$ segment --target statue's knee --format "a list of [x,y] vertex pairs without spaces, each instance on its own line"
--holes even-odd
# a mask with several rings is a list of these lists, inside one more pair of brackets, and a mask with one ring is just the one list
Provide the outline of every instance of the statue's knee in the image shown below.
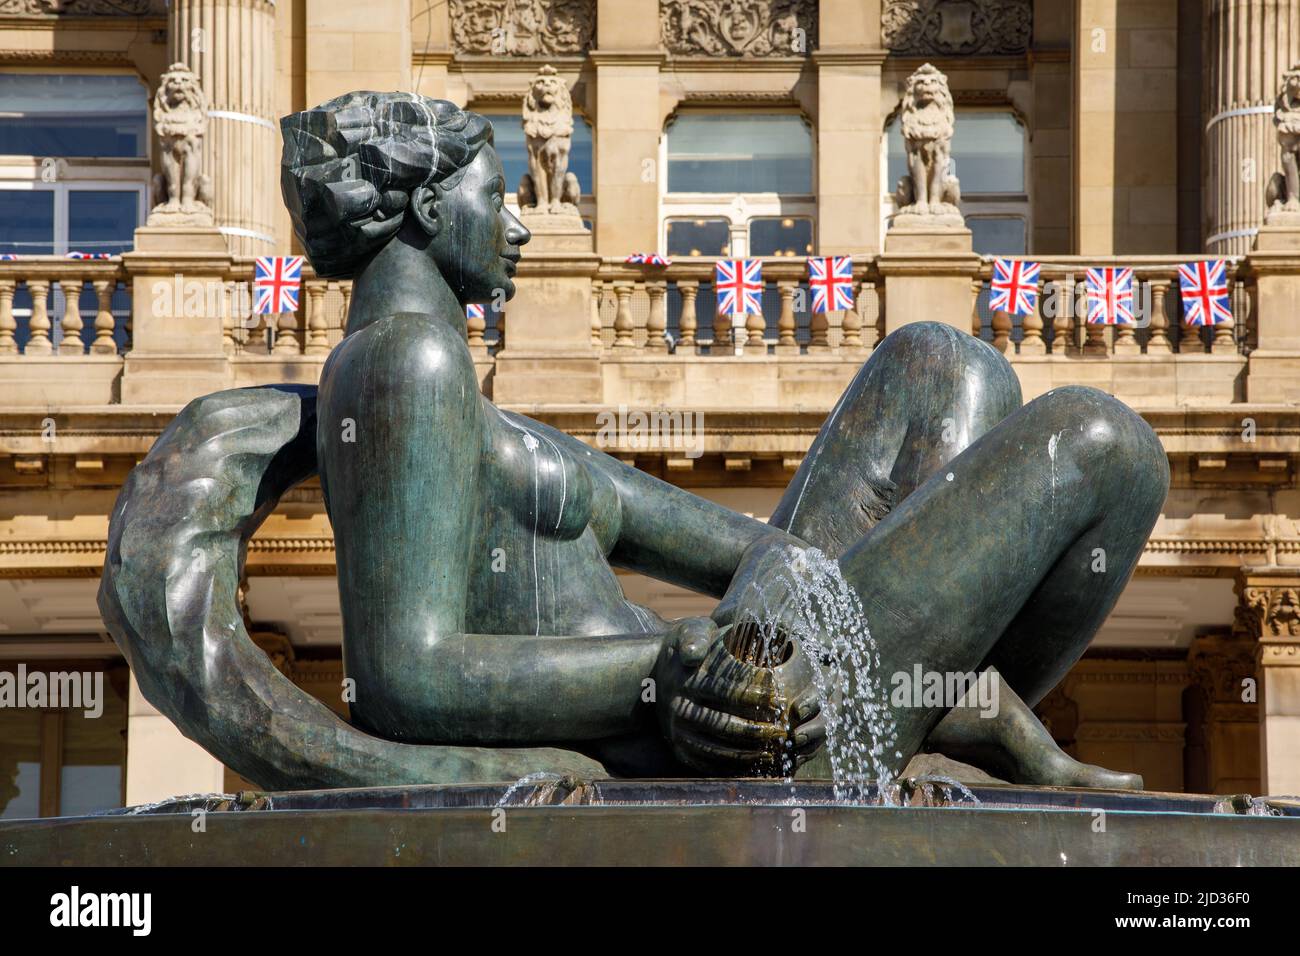
[[1122,476],[1117,487],[1122,487],[1124,495],[1154,507],[1161,505],[1167,494],[1169,478],[1167,455],[1158,436],[1142,417],[1118,399],[1089,386],[1066,386],[1052,390],[1033,404],[1042,406],[1042,426],[1053,446],[1074,459],[1086,476],[1099,480],[1105,476]]

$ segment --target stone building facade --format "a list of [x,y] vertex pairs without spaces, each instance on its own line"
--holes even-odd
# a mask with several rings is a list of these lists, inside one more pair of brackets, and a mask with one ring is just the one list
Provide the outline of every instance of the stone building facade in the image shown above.
[[[1090,652],[1039,708],[1056,738],[1079,759],[1143,773],[1152,789],[1300,793],[1300,377],[1300,234],[1280,220],[1265,224],[1265,191],[1280,162],[1273,117],[1282,76],[1300,57],[1300,0],[369,0],[0,0],[0,252],[18,256],[0,263],[0,666],[103,672],[106,711],[94,721],[68,708],[0,709],[0,814],[56,814],[244,784],[181,735],[140,696],[94,607],[109,513],[124,476],[185,401],[238,385],[315,381],[347,306],[349,286],[306,274],[298,312],[258,318],[241,305],[255,256],[297,252],[278,189],[279,117],[354,89],[412,90],[490,115],[512,190],[525,166],[519,111],[533,77],[548,64],[569,90],[575,116],[571,159],[590,236],[526,249],[516,301],[469,324],[469,344],[493,401],[557,425],[656,475],[758,517],[766,517],[842,388],[882,335],[912,320],[940,317],[983,337],[1011,359],[1029,399],[1065,383],[1093,384],[1127,401],[1154,426],[1169,453],[1173,489],[1133,581]],[[331,531],[311,482],[285,500],[250,545],[244,605],[259,643],[292,678],[344,713]],[[970,240],[964,248],[895,249],[887,236],[903,154],[898,114],[908,76],[928,62],[947,75],[956,117],[953,153]],[[162,161],[152,128],[153,94],[172,63],[196,75],[208,119],[201,150],[211,190],[212,228],[147,225]],[[1088,266],[1132,267],[1147,303],[1139,329],[1088,327],[1071,307],[1019,318],[987,309],[992,254],[1040,260],[1044,302],[1073,303]],[[1179,263],[1227,256],[1235,318],[1210,330],[1188,325],[1179,301]],[[736,324],[713,316],[713,258],[742,256],[764,260],[764,313]],[[853,255],[854,309],[810,315],[805,296],[807,255]],[[705,598],[628,575],[627,594],[669,615],[706,612]],[[674,260],[665,268],[626,263],[628,254],[656,252]]]

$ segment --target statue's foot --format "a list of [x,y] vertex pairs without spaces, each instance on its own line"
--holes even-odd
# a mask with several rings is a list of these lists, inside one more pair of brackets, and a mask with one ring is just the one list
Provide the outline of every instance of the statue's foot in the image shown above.
[[1027,761],[1024,776],[1033,779],[1021,779],[1016,782],[1034,785],[1123,790],[1144,790],[1144,782],[1141,775],[1110,770],[1099,766],[1083,763],[1074,759],[1059,749],[1055,749],[1053,754],[1044,755],[1044,759]]
[[949,711],[927,738],[925,749],[971,765],[1003,780],[1024,785],[1136,790],[1144,788],[1142,777],[1137,774],[1117,772],[1077,761],[1064,752],[1031,710],[1001,676],[997,675],[999,709],[992,718],[984,718],[976,708],[958,707]]

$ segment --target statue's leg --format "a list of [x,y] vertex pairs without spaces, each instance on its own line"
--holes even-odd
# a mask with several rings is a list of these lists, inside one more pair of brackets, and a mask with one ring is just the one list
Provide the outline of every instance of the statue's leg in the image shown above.
[[[1287,195],[1284,203],[1288,206],[1294,206],[1300,203],[1300,167],[1298,167],[1297,154],[1294,150],[1296,143],[1292,143],[1290,149],[1284,148],[1281,153],[1283,169],[1287,188]],[[1299,137],[1296,142],[1300,142]]]
[[919,213],[924,213],[928,211],[929,193],[929,182],[928,173],[922,152],[922,147],[918,146],[910,151],[908,158],[909,171],[912,179],[914,192],[913,203]]
[[[889,336],[856,377],[819,435],[771,521],[836,556],[848,550],[844,570],[866,601],[872,634],[893,660],[885,675],[923,661],[927,669],[965,672],[987,663],[998,664],[1018,694],[1035,704],[1082,653],[1131,573],[1166,492],[1168,463],[1151,429],[1119,403],[1089,389],[1062,388],[1019,411],[1019,386],[1006,360],[985,344],[950,327],[919,322]],[[998,719],[962,722],[969,712],[952,712],[933,742],[936,749],[964,744],[963,758],[971,759],[973,746],[1019,750],[992,769],[1037,782],[1131,785],[1135,783],[1068,760],[1015,695],[1005,695]],[[915,736],[942,714],[900,714],[900,728]],[[1093,573],[1095,547],[1105,551],[1107,573]]]

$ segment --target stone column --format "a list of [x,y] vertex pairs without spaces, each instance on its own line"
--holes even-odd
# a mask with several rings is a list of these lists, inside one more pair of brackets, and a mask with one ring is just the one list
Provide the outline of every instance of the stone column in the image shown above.
[[1205,212],[1207,225],[1206,250],[1219,255],[1241,255],[1249,250],[1265,215],[1264,189],[1272,172],[1278,167],[1278,149],[1272,122],[1273,102],[1277,95],[1279,78],[1300,55],[1300,0],[1217,0],[1207,5],[1206,73],[1208,78]]
[[1221,794],[1259,792],[1259,705],[1251,683],[1255,681],[1255,642],[1245,633],[1202,635],[1194,639],[1189,650],[1188,662],[1194,688],[1200,693],[1202,707],[1184,709],[1188,722],[1188,750],[1201,749],[1200,759],[1189,762],[1187,786],[1191,791]]
[[197,75],[206,96],[210,120],[203,150],[203,170],[211,177],[215,220],[233,255],[265,255],[281,251],[274,236],[276,212],[281,206],[279,187],[280,141],[276,111],[275,27],[276,9],[273,0],[171,0],[169,15],[169,60],[186,64]]
[[1242,567],[1236,578],[1238,626],[1256,642],[1255,657],[1258,700],[1261,792],[1268,795],[1300,794],[1300,567]]
[[821,255],[881,252],[879,207],[883,122],[881,98],[881,68],[886,52],[880,45],[879,4],[852,0],[823,0],[819,5],[819,48],[812,54],[817,70],[818,110],[817,139],[818,175],[818,250]]
[[660,108],[659,71],[663,56],[660,48],[658,0],[597,0],[597,49],[589,53],[596,73],[595,162],[593,191],[597,204],[595,250],[604,257],[657,249],[660,178],[667,172],[659,167],[659,145],[663,123]]

